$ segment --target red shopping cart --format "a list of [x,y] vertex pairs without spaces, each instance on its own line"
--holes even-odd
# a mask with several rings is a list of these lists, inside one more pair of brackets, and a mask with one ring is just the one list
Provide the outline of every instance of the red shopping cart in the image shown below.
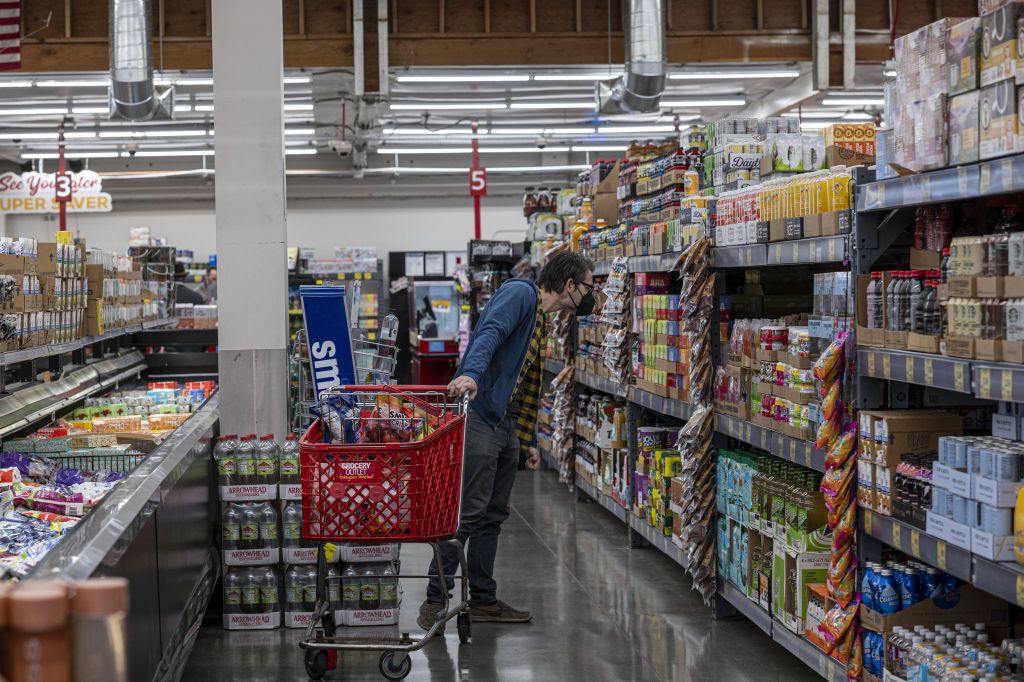
[[[465,644],[471,639],[466,558],[460,542],[455,539],[460,519],[463,453],[468,398],[450,401],[443,386],[346,386],[321,395],[321,414],[300,439],[300,478],[302,490],[302,537],[317,540],[317,601],[305,638],[300,643],[308,676],[320,680],[328,670],[336,667],[338,651],[382,651],[378,669],[388,680],[401,680],[409,674],[412,664],[409,654],[422,648],[450,620],[456,617],[459,640]],[[337,635],[335,614],[329,599],[328,578],[326,559],[327,543],[423,543],[431,545],[442,585],[446,584],[439,543],[454,543],[461,568],[461,601],[452,607],[445,592],[444,609],[428,632],[421,637],[403,633],[398,637],[348,638]],[[405,578],[430,579],[423,575],[401,575]],[[325,434],[341,441],[325,443]]]

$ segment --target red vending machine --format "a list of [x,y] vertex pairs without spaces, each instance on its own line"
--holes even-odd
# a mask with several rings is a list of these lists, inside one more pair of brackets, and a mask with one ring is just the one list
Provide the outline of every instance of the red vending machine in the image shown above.
[[454,282],[448,279],[434,279],[419,278],[411,279],[408,291],[410,298],[409,310],[411,317],[409,321],[412,383],[422,385],[445,385],[452,380],[459,361],[458,344],[458,327],[460,310],[459,295]]

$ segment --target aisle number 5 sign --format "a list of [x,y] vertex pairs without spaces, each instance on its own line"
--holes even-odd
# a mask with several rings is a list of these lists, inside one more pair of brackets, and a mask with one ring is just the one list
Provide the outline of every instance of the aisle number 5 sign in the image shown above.
[[487,195],[487,173],[485,168],[472,168],[469,175],[470,181],[470,196],[477,197]]

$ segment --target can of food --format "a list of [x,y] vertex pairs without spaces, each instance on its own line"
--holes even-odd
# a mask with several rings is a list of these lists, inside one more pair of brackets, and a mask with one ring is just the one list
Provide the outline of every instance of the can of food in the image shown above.
[[1000,481],[1011,481],[1015,482],[1019,480],[1020,459],[1018,454],[1007,450],[997,449],[995,450],[990,450],[992,473],[991,478]]

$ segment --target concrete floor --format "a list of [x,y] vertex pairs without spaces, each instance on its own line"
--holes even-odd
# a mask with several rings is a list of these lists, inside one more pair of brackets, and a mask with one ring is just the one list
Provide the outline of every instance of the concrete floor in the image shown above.
[[[520,472],[513,498],[513,512],[504,527],[498,558],[499,597],[534,614],[531,625],[475,624],[473,643],[461,646],[451,623],[447,635],[414,654],[410,681],[553,682],[584,680],[591,682],[773,681],[800,682],[822,679],[743,618],[717,620],[691,589],[681,569],[655,549],[627,549],[624,526],[598,505],[577,503],[558,482],[552,471],[538,473]],[[182,680],[248,680],[253,681],[306,680],[298,645],[303,631],[226,632],[211,618],[201,630]],[[377,671],[377,655],[353,654],[342,657],[338,669],[327,674],[328,680],[383,680]],[[418,634],[414,618],[422,598],[423,582],[405,581],[401,629]],[[403,547],[403,571],[426,572],[426,547]]]

